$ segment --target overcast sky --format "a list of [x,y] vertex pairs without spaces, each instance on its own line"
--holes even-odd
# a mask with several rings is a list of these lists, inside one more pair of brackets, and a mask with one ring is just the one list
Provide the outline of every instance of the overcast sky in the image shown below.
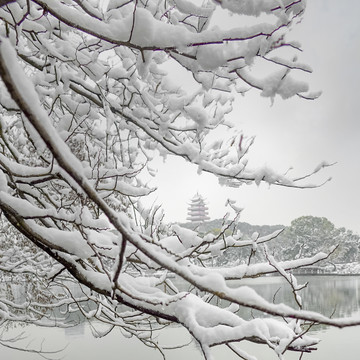
[[240,220],[255,224],[278,224],[289,225],[292,220],[300,216],[307,215],[326,217],[338,227],[343,226],[360,234],[360,153],[358,108],[360,104],[360,24],[358,17],[360,10],[360,2],[353,0],[309,0],[303,21],[292,30],[291,37],[300,41],[304,51],[299,58],[310,65],[314,71],[309,77],[303,78],[310,83],[311,90],[323,90],[322,96],[317,101],[307,101],[296,98],[284,101],[278,98],[272,107],[270,101],[261,97],[257,91],[253,90],[244,97],[238,97],[231,119],[248,135],[256,135],[256,140],[249,157],[253,165],[267,165],[283,173],[289,166],[293,166],[297,175],[313,170],[322,160],[338,163],[324,171],[312,180],[319,183],[331,176],[333,180],[320,188],[302,190],[263,185],[242,186],[236,189],[228,189],[218,185],[216,178],[207,174],[197,175],[197,166],[185,165],[181,159],[169,161],[160,167],[155,181],[159,188],[156,194],[157,203],[162,204],[166,214],[166,221],[185,221],[188,201],[198,191],[207,199],[211,218],[221,218],[227,211],[224,206],[227,198],[237,200],[238,206],[245,207]]

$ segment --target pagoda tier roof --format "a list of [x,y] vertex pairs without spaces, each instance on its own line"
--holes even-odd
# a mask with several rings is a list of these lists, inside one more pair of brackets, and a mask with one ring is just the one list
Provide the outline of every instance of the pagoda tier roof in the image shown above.
[[204,217],[208,218],[209,217],[208,214],[189,214],[188,217],[201,217],[206,218]]
[[207,206],[203,204],[204,205],[192,205],[188,206],[188,209],[205,209],[209,208]]
[[191,203],[199,203],[206,202],[205,198],[204,198],[198,197],[200,198],[193,198],[189,200]]
[[188,205],[189,209],[191,207],[204,207],[207,205],[204,203],[195,203],[193,204],[188,204],[189,206]]
[[210,218],[208,217],[189,217],[187,218],[186,219],[193,222],[200,222],[210,220]]
[[189,214],[187,215],[194,214],[204,214],[208,215],[208,212],[206,211],[192,211],[187,213]]

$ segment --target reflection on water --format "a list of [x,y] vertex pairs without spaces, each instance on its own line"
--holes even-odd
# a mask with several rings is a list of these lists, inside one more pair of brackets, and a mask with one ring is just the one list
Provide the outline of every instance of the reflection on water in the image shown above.
[[[104,338],[98,339],[93,337],[89,324],[85,322],[74,328],[66,329],[47,329],[30,326],[25,329],[28,336],[26,343],[39,344],[44,340],[44,345],[47,349],[64,348],[68,342],[68,347],[60,354],[64,360],[71,360],[81,358],[92,360],[103,358],[107,360],[139,360],[162,360],[160,353],[146,347],[136,339],[125,339],[119,331],[114,331]],[[335,310],[335,316],[350,316],[360,312],[360,301],[359,297],[360,277],[320,276],[303,277],[297,276],[299,284],[309,281],[308,287],[302,291],[304,309],[318,311],[329,317]],[[317,329],[314,336],[322,339],[318,350],[310,354],[304,354],[301,360],[358,360],[360,352],[360,327],[343,329]],[[269,277],[242,281],[241,284],[253,287],[256,291],[269,301],[277,303],[284,303],[296,306],[288,285],[282,277]],[[161,333],[158,339],[161,345],[174,345],[188,342],[190,337],[186,330],[179,327],[172,327]],[[189,347],[165,351],[168,360],[182,360],[187,357],[193,360],[203,359],[193,342]],[[244,343],[243,349],[253,354],[260,360],[273,360],[278,359],[272,352],[263,346],[258,346],[251,343]],[[19,352],[0,347],[1,359],[22,360],[31,360],[40,359],[38,355]],[[213,350],[215,359],[238,360],[232,352],[226,347],[220,347]],[[299,360],[299,354],[292,353],[287,353],[285,360]],[[248,318],[252,317],[251,311],[242,309],[241,316]],[[12,334],[16,334],[16,329],[11,329]],[[252,314],[257,316],[264,314]]]
[[334,313],[334,316],[339,317],[345,317],[350,316],[359,311],[360,307],[359,291],[360,287],[360,277],[342,277],[341,280],[337,277],[315,277],[313,281],[309,284],[309,289],[305,291],[303,297],[305,305],[308,309],[318,311],[328,316]]
[[[338,317],[349,317],[360,310],[360,277],[356,276],[297,276],[298,284],[304,284],[309,281],[308,286],[300,292],[303,304],[303,309],[319,312],[327,316]],[[246,280],[241,282],[244,285],[250,286],[253,288],[268,301],[276,303],[284,303],[292,306],[296,309],[296,304],[288,283],[281,277],[272,277]],[[249,316],[250,312],[244,311],[243,316],[245,317]]]

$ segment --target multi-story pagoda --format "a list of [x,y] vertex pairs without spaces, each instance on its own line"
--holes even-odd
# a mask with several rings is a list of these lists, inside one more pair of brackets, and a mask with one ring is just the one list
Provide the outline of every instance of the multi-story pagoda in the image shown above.
[[192,222],[203,222],[210,219],[208,215],[208,208],[206,205],[205,199],[198,193],[196,193],[196,194],[190,201],[188,208],[188,213],[187,220],[191,221]]

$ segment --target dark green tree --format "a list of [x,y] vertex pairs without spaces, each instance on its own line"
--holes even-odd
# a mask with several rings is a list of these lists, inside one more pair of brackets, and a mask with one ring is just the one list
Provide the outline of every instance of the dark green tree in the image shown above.
[[338,235],[337,239],[339,244],[339,250],[335,253],[336,259],[334,260],[338,263],[349,263],[354,262],[359,260],[359,253],[360,239],[359,235],[355,234],[350,230],[348,230],[342,227],[338,229]]
[[[358,244],[359,236],[344,228],[336,228],[334,224],[324,217],[302,216],[292,221],[290,227],[286,228],[279,238],[277,250],[281,255],[282,259],[286,260],[311,256],[320,252],[326,251],[333,246],[338,246],[337,250],[332,256],[332,261],[339,263],[354,262],[358,257]],[[282,249],[279,251],[279,247]]]

